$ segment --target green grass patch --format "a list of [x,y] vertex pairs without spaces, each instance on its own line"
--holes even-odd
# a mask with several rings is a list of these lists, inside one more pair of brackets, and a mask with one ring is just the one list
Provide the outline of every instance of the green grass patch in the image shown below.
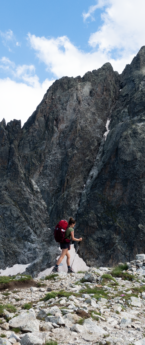
[[4,334],[0,334],[0,335],[1,338],[5,338],[7,336]]
[[[67,292],[62,290],[57,292],[54,291],[47,293],[45,297],[42,299],[40,300],[46,301],[52,298],[58,297],[59,298],[63,297],[67,297],[67,298],[71,296],[72,294],[71,292]],[[79,296],[80,296],[80,294],[75,293],[72,295]]]
[[24,309],[28,310],[32,308],[32,303],[24,303],[26,304],[22,305],[22,309]]
[[7,292],[3,292],[5,293],[1,293],[5,296],[9,296],[11,294]]
[[16,308],[12,305],[11,304],[1,305],[0,303],[0,316],[2,316],[4,311],[4,309],[8,311],[9,312],[16,312]]
[[106,292],[101,288],[97,287],[91,288],[88,286],[85,287],[87,288],[80,290],[80,293],[90,294],[94,294],[94,296],[92,296],[98,300],[100,297],[108,299],[108,292]]
[[85,271],[79,271],[76,273],[81,274],[85,274],[87,272]]
[[20,328],[11,328],[12,331],[16,333],[20,333],[21,332]]
[[7,276],[0,276],[0,284],[10,283],[9,282],[13,280],[9,277]]
[[124,271],[128,269],[128,268],[127,264],[123,264],[121,265],[120,265],[116,267],[112,270],[111,275],[114,277],[119,277],[125,280],[128,280],[133,281],[135,279],[134,275],[130,274],[127,272],[122,272]]
[[36,285],[36,287],[46,287],[47,285],[48,284],[38,282]]
[[106,282],[111,280],[111,281],[115,283],[115,285],[119,285],[118,284],[114,277],[111,276],[113,275],[107,274],[103,274],[102,276],[103,282],[101,283],[106,283]]
[[44,298],[40,300],[46,301],[53,298],[57,297],[58,293],[58,292],[53,291],[51,292],[46,294]]
[[50,342],[46,342],[45,345],[57,345],[59,344],[55,341],[48,341]]
[[60,276],[57,274],[52,274],[47,276],[46,275],[45,280],[54,280],[54,278]]
[[19,280],[18,278],[17,280],[17,276],[10,276],[12,277],[6,276],[0,276],[0,284],[5,284],[9,283],[13,281],[26,281],[31,279],[33,278],[29,275],[24,275],[26,276],[20,276]]
[[135,293],[140,293],[145,292],[145,286],[140,286],[142,287],[137,287],[131,288],[132,292]]

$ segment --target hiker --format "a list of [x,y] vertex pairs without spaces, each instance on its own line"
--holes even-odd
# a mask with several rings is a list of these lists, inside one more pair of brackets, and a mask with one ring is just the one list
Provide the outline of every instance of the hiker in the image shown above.
[[55,266],[52,271],[53,272],[58,272],[58,267],[66,255],[67,259],[68,273],[73,273],[73,271],[71,267],[70,266],[70,252],[69,254],[70,246],[70,240],[79,242],[82,241],[82,238],[77,239],[77,238],[74,237],[74,227],[76,223],[76,221],[71,217],[69,220],[67,230],[66,228],[65,236],[66,242],[60,243],[60,247],[62,250],[62,252]]

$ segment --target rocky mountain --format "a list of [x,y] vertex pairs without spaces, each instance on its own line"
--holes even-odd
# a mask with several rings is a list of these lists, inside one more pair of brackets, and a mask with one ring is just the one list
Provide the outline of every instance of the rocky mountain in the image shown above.
[[[98,70],[86,73],[84,77],[69,78],[65,77],[58,80],[50,87],[39,106],[21,129],[20,121],[13,120],[6,125],[4,119],[0,124],[0,227],[1,231],[0,242],[0,269],[19,263],[23,264],[32,263],[28,270],[35,275],[39,271],[54,264],[57,246],[53,239],[53,228],[59,219],[74,216],[77,220],[76,234],[84,236],[80,250],[80,254],[89,265],[104,264],[111,265],[121,260],[131,260],[136,253],[145,251],[144,233],[145,229],[144,207],[145,151],[145,46],[132,61],[131,65],[127,65],[121,76],[113,70],[112,66],[108,63]],[[106,134],[108,124],[109,128]]]

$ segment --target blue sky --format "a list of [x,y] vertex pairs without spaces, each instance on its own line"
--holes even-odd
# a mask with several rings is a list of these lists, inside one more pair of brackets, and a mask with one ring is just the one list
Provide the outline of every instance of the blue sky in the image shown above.
[[121,72],[127,63],[130,63],[133,57],[145,42],[145,23],[144,19],[145,1],[143,0],[114,0],[45,0],[6,0],[0,3],[0,92],[1,96],[0,107],[0,120],[5,118],[7,122],[15,118],[21,120],[23,124],[35,109],[43,97],[44,94],[53,81],[65,75],[72,76],[82,75],[89,70],[97,69],[102,66],[105,62],[110,61],[114,69]]

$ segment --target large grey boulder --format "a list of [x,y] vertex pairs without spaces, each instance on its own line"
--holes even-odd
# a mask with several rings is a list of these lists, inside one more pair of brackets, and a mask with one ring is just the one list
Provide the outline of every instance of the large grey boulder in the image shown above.
[[85,331],[85,329],[82,325],[76,324],[74,325],[69,329],[72,331],[74,331],[78,333],[81,333]]
[[133,306],[137,307],[141,307],[142,305],[142,303],[141,299],[133,296],[129,299],[131,300],[130,304]]
[[140,340],[139,340],[134,343],[136,345],[145,345],[145,338],[144,338]]
[[59,325],[65,325],[65,321],[64,321],[63,317],[59,316],[47,316],[47,321],[52,322],[50,323],[55,323]]
[[9,324],[11,328],[20,328],[22,331],[37,332],[39,331],[39,322],[36,318],[35,310],[31,309],[29,311],[25,311],[20,314],[19,316],[15,317],[9,321]]
[[27,334],[23,336],[21,340],[21,345],[42,345],[44,343],[42,339],[32,334]]
[[136,256],[136,260],[140,260],[141,261],[145,260],[145,254],[137,254]]
[[108,333],[102,328],[103,327],[98,326],[96,321],[94,321],[90,318],[85,320],[83,325],[87,332],[88,331],[90,333],[96,333],[100,335],[104,335]]
[[10,341],[8,339],[4,338],[1,338],[0,336],[0,345],[11,345]]
[[46,342],[50,340],[49,333],[50,332],[34,332],[32,333],[28,333],[24,335],[21,339],[21,345],[41,345],[46,343]]

